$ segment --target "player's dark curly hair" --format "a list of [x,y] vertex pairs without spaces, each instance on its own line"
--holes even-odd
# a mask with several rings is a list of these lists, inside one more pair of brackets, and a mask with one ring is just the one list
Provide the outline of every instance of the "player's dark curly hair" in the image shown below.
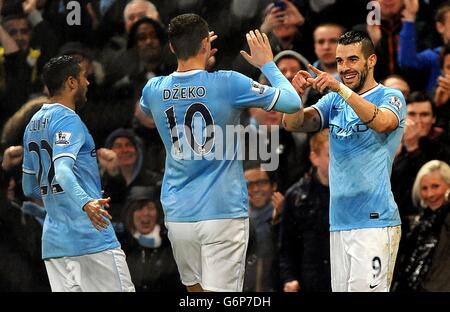
[[348,31],[341,36],[338,41],[338,44],[343,45],[348,45],[352,44],[361,43],[362,47],[362,51],[365,58],[367,59],[370,55],[375,54],[375,48],[373,43],[368,34],[364,32],[360,31]]
[[207,23],[203,18],[196,14],[182,14],[172,19],[169,24],[168,34],[170,42],[178,59],[185,60],[196,55],[201,47],[201,41],[209,35],[209,28]]
[[62,91],[65,82],[69,77],[73,77],[76,79],[78,79],[81,69],[79,59],[68,55],[62,55],[51,59],[47,62],[43,69],[42,79],[48,90],[50,97],[57,95]]

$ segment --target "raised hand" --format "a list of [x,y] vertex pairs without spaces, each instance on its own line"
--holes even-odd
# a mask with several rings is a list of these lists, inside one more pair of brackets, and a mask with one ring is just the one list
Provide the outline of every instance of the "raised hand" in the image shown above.
[[24,150],[22,146],[9,146],[4,152],[2,163],[2,167],[4,170],[8,170],[14,167],[22,162]]
[[[206,69],[209,70],[213,68],[216,63],[215,53],[216,54],[218,50],[217,48],[212,48],[210,51],[210,52],[209,56],[207,60]],[[213,32],[215,31],[211,31],[209,32],[210,36],[210,40],[211,44],[214,40],[216,40],[218,36]]]
[[312,87],[321,93],[325,92],[328,88],[329,89],[336,92],[339,91],[340,87],[340,82],[334,78],[331,74],[321,71],[312,65],[310,63],[308,66],[317,76],[315,79],[311,78],[307,78],[307,82],[311,84]]
[[403,18],[402,20],[406,21],[410,21],[414,22],[418,11],[419,9],[419,0],[405,0],[403,1],[404,5],[404,9],[402,12]]
[[277,7],[276,8],[272,2],[271,4],[269,4],[266,10],[267,14],[265,16],[263,23],[260,28],[262,33],[269,33],[274,28],[278,26],[282,26],[285,21],[286,17],[286,12]]
[[90,201],[84,205],[83,209],[87,214],[92,223],[97,230],[101,230],[106,228],[109,224],[108,220],[105,219],[105,217],[112,220],[111,216],[103,207],[109,208],[110,207],[109,203],[112,198],[109,197],[105,199],[98,199]]
[[22,7],[25,14],[27,15],[29,14],[36,9],[36,6],[37,0],[26,0],[22,2]]
[[300,70],[294,77],[291,83],[296,90],[300,95],[303,95],[306,89],[307,88],[311,86],[311,83],[307,81],[309,80],[307,79],[312,79],[312,77],[310,73],[306,71],[302,70]]
[[258,30],[248,32],[246,35],[247,40],[250,50],[250,54],[244,51],[240,51],[241,54],[249,63],[258,68],[260,68],[265,64],[273,59],[273,55],[269,40],[266,34],[262,33]]
[[279,221],[283,208],[284,201],[284,197],[282,193],[278,192],[274,192],[271,199],[272,201],[273,210],[272,213],[272,221],[275,223]]
[[114,176],[118,175],[120,172],[120,170],[118,162],[117,155],[113,150],[105,148],[101,148],[97,150],[97,158],[99,162],[99,164],[102,169],[107,171],[109,175]]
[[439,76],[438,79],[438,85],[436,89],[434,99],[437,107],[447,104],[450,98],[450,75],[447,75],[443,76]]
[[285,13],[286,11],[286,16],[284,20],[284,24],[300,26],[304,24],[305,20],[304,16],[302,15],[298,9],[292,2],[285,0],[284,1],[286,4],[286,8]]

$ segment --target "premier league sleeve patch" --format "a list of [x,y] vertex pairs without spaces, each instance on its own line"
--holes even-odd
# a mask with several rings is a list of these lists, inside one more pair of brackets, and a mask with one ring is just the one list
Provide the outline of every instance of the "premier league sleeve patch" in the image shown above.
[[399,112],[402,106],[402,102],[399,97],[395,96],[391,96],[389,99],[388,103],[394,107],[395,107]]
[[56,139],[55,143],[57,146],[61,146],[68,145],[70,144],[70,140],[71,134],[70,132],[66,132],[58,131],[60,132],[56,133]]
[[267,91],[268,87],[259,83],[255,81],[252,81],[251,83],[251,87],[252,91],[256,93],[257,95],[261,95],[265,93]]

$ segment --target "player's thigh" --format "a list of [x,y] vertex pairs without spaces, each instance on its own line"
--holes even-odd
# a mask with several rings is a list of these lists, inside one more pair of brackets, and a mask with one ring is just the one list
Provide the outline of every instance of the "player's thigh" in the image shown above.
[[248,218],[232,219],[211,220],[200,222],[201,229],[199,231],[202,244],[202,287],[207,290],[212,291],[242,291],[245,268],[245,260],[248,241],[249,229],[249,223]]
[[345,248],[346,247],[344,243],[343,236],[346,231],[334,231],[330,233],[330,257],[331,279],[332,292],[346,292],[348,288],[348,283],[350,271],[350,260]]
[[345,239],[350,257],[350,273],[348,291],[388,292],[390,287],[401,233],[400,226],[395,227],[373,228],[352,230],[350,234]]
[[78,263],[74,261],[67,257],[61,257],[63,258],[48,259],[44,261],[51,288],[53,292],[81,292],[82,290],[80,284],[80,267]]
[[126,256],[121,248],[118,248],[78,257],[75,259],[80,262],[81,272],[81,286],[83,291],[94,292],[131,292],[135,291],[126,261]]
[[171,243],[174,258],[177,265],[181,280],[184,285],[190,286],[201,283],[202,270],[201,265],[201,245],[195,230],[195,224],[198,222],[166,222],[166,226],[168,230],[168,237]]

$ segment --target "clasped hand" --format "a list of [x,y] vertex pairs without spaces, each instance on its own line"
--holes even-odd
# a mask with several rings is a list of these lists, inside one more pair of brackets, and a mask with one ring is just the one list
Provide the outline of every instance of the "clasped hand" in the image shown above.
[[314,79],[309,72],[304,70],[300,70],[295,76],[292,81],[292,84],[299,94],[303,95],[307,87],[311,87],[321,93],[325,92],[328,89],[336,92],[339,91],[340,86],[340,82],[332,75],[326,72],[321,71],[312,65],[310,63],[308,66],[312,72],[313,72],[317,75]]

